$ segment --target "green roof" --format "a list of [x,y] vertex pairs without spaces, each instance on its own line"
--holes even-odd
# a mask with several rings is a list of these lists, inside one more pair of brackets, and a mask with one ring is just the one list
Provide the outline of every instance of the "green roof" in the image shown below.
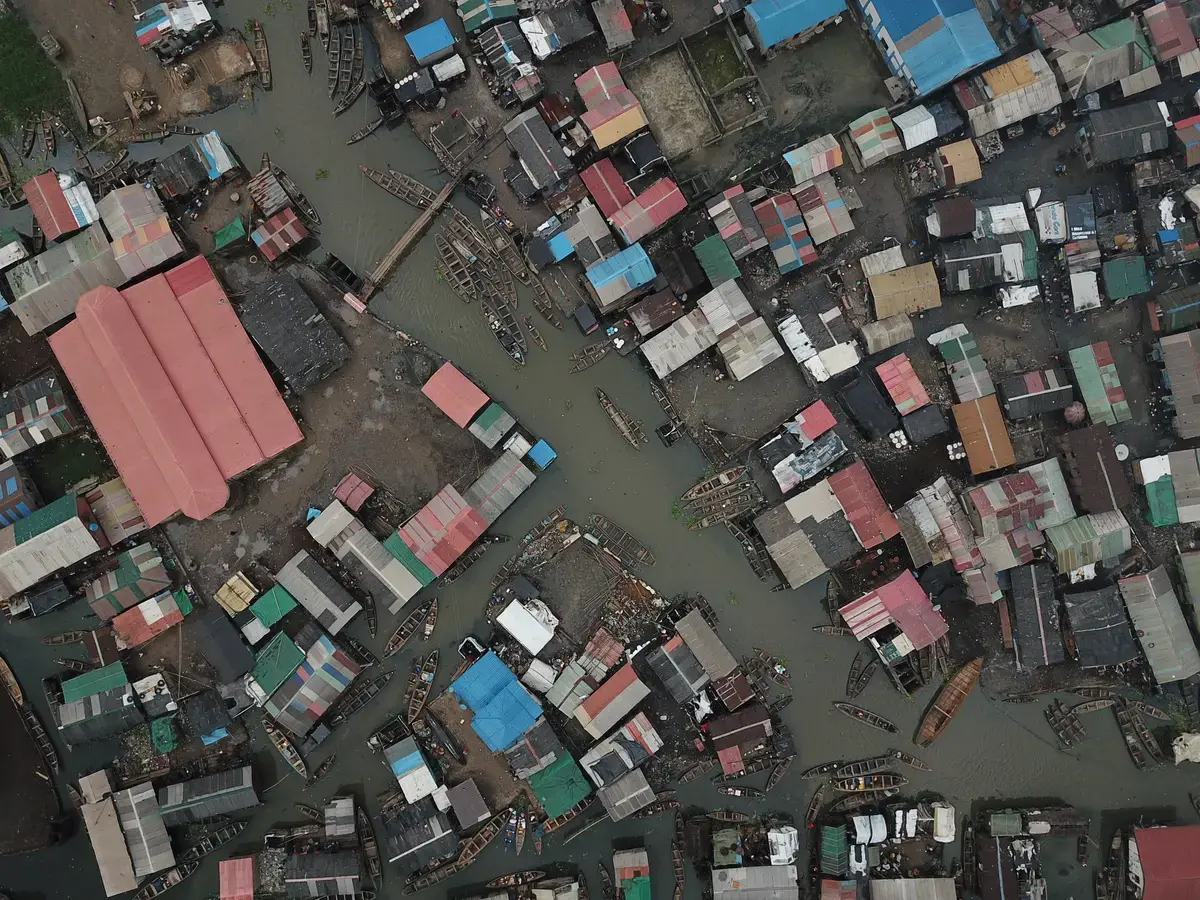
[[180,589],[176,589],[171,592],[172,596],[175,600],[181,615],[186,616],[190,614],[193,610],[193,605],[187,591]]
[[128,684],[128,678],[120,661],[82,674],[63,682],[62,687],[64,703],[68,703],[91,696],[100,692]]
[[290,637],[282,633],[277,635],[256,654],[254,666],[251,673],[254,680],[266,695],[270,696],[291,676],[305,659],[305,653],[299,649]]
[[528,778],[528,782],[548,818],[552,818],[564,813],[581,801],[591,793],[591,787],[573,758],[564,752],[555,762]]
[[158,718],[152,720],[149,727],[151,744],[157,753],[168,753],[178,748],[179,744],[178,736],[172,715]]
[[1103,266],[1104,285],[1107,296],[1114,301],[1149,292],[1151,288],[1150,279],[1144,257],[1139,255],[1127,255],[1114,258],[1105,262]]
[[493,426],[505,413],[505,410],[498,404],[492,401],[477,418],[474,424],[485,430]]
[[275,585],[250,605],[250,610],[265,628],[269,628],[280,621],[283,617],[296,608],[297,602],[287,590],[280,585]]
[[651,884],[649,876],[638,876],[634,878],[622,880],[622,889],[624,893],[625,900],[651,900]]
[[31,515],[20,520],[12,526],[16,545],[20,544],[36,536],[46,532],[77,517],[78,513],[77,497],[69,494],[35,511]]
[[1148,67],[1154,64],[1149,44],[1135,18],[1131,16],[1088,31],[1086,36],[1097,45],[1096,53],[1132,44],[1136,46],[1140,52],[1142,64],[1139,69]]
[[15,227],[6,227],[0,228],[0,246],[5,246],[12,243],[22,241],[21,236]]
[[244,223],[241,217],[239,216],[214,234],[214,250],[220,250],[241,239],[245,238],[247,234]]
[[737,278],[742,273],[720,234],[715,234],[698,243],[693,249],[695,254],[708,279],[714,288],[727,281]]
[[1152,482],[1145,485],[1146,494],[1149,507],[1148,520],[1153,526],[1158,527],[1179,524],[1179,520],[1175,494],[1172,477],[1168,474]]
[[1005,811],[991,814],[989,818],[989,834],[994,837],[1017,836],[1023,833],[1023,826],[1021,815],[1016,812]]
[[427,586],[435,580],[436,576],[427,566],[417,558],[398,533],[392,533],[383,543],[384,548],[406,568],[420,583],[422,587]]
[[[1125,397],[1116,367],[1106,346],[1103,342],[1093,345],[1086,345],[1069,350],[1069,358],[1089,415],[1094,422],[1112,425],[1132,419],[1132,413]],[[1097,358],[1097,347],[1102,347],[1108,361],[1102,364]]]
[[464,28],[469,32],[480,28],[491,22],[506,19],[516,18],[519,14],[514,0],[458,0],[457,9],[459,15],[463,21]]
[[848,855],[847,830],[845,826],[824,826],[821,830],[821,839],[820,852],[822,873],[830,875],[841,876],[848,872]]

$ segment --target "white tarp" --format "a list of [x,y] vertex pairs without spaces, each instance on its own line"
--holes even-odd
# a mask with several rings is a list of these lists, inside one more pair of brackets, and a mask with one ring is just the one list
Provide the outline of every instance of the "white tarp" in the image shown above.
[[932,347],[936,347],[942,343],[960,337],[967,335],[969,331],[966,326],[960,323],[957,323],[931,335],[927,339],[927,343]]
[[817,352],[806,332],[795,314],[790,314],[777,323],[778,332],[797,363],[802,363],[816,356]]
[[1023,203],[1015,202],[985,207],[977,210],[977,225],[975,234],[976,238],[1022,232],[1031,230]]
[[551,688],[557,675],[553,667],[542,661],[535,658],[521,678],[522,683],[531,689],[539,693],[544,694]]
[[528,41],[534,53],[538,60],[544,60],[554,53],[556,48],[553,43],[552,38],[541,21],[538,17],[520,19],[518,24]]
[[1065,202],[1056,201],[1039,205],[1034,211],[1037,227],[1039,241],[1043,243],[1064,243],[1068,235]]
[[941,801],[933,803],[933,836],[936,843],[953,843],[955,839],[956,826],[955,819],[955,810],[953,806],[947,803]]
[[1182,762],[1191,762],[1200,763],[1200,734],[1192,733],[1183,733],[1172,742],[1172,749],[1174,753],[1176,766]]
[[431,70],[435,81],[441,84],[467,73],[466,63],[459,54],[454,55],[433,65]]
[[921,105],[893,117],[893,122],[900,131],[906,148],[910,149],[935,139],[938,135],[936,121],[934,117],[925,106]]
[[885,843],[888,838],[887,825],[885,817],[881,813],[877,813],[870,816],[871,830],[870,844],[877,844]]
[[529,652],[535,655],[548,644],[554,634],[554,628],[558,624],[556,619],[551,623],[542,621],[518,601],[514,600],[497,618],[496,622],[500,625]]
[[778,826],[768,830],[768,841],[771,865],[777,866],[790,865],[795,861],[799,853],[799,832],[794,826]]
[[1040,300],[1040,288],[1036,285],[1016,285],[1018,286],[1001,287],[998,291],[1003,308],[1009,308],[1031,304]]
[[1091,271],[1070,274],[1070,279],[1073,307],[1076,312],[1099,308],[1101,304],[1097,275]]
[[852,821],[855,831],[855,842],[861,844],[868,844],[871,840],[871,821],[870,816],[853,816]]
[[20,241],[15,241],[0,247],[0,270],[5,269],[29,257],[29,254],[24,245]]

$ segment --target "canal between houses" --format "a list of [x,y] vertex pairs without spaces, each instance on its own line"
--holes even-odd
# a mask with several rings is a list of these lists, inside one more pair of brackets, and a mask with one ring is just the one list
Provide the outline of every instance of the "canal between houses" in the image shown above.
[[[831,709],[831,702],[843,698],[846,673],[858,646],[853,641],[816,636],[810,629],[825,620],[818,589],[773,593],[755,578],[734,542],[722,528],[693,533],[671,515],[675,499],[705,472],[706,461],[689,441],[668,449],[653,439],[638,453],[622,442],[594,399],[597,386],[651,427],[664,421],[638,360],[611,356],[583,374],[568,375],[568,355],[588,342],[569,321],[561,333],[534,317],[550,347],[547,354],[532,346],[528,366],[515,371],[474,306],[465,306],[437,276],[431,234],[385,284],[371,303],[374,313],[461,365],[526,426],[554,446],[560,458],[503,517],[497,530],[519,536],[558,503],[577,521],[602,512],[652,547],[658,564],[642,573],[661,594],[703,593],[720,616],[720,634],[737,657],[758,646],[785,657],[792,670],[795,700],[783,713],[800,751],[789,777],[763,801],[735,801],[740,809],[785,812],[801,820],[814,783],[799,780],[797,772],[827,759],[872,756],[893,745],[905,750],[933,689],[907,703],[879,676],[858,701],[901,726],[898,738],[867,730]],[[273,39],[274,90],[245,108],[234,107],[191,124],[216,129],[252,170],[264,150],[295,179],[323,216],[321,244],[361,272],[371,267],[416,216],[416,211],[369,183],[358,167],[397,168],[437,188],[434,158],[405,125],[347,148],[344,140],[375,114],[365,99],[337,121],[332,118],[320,53],[312,76],[305,75],[293,37],[303,28],[303,3],[266,20]],[[1071,754],[1058,751],[1038,704],[1006,705],[989,698],[985,682],[934,746],[919,753],[933,772],[908,771],[907,793],[937,792],[963,810],[975,800],[1058,797],[1099,820],[1103,810],[1175,806],[1190,821],[1186,791],[1200,787],[1200,776],[1170,769],[1139,774],[1127,756],[1114,719],[1104,713],[1087,719],[1088,738]],[[392,781],[380,757],[366,751],[365,738],[399,703],[405,677],[397,677],[386,696],[333,735],[330,748],[340,757],[329,778],[308,795],[293,776],[268,791],[249,828],[233,846],[250,848],[269,826],[298,821],[292,803],[322,801],[339,789],[354,790],[375,814],[374,797]],[[0,860],[0,888],[15,899],[94,900],[102,894],[90,846],[82,832],[66,843],[31,855]],[[568,846],[550,838],[540,862],[569,861],[582,866],[597,897],[596,860],[608,857],[614,839],[644,834],[650,854],[655,898],[665,900],[672,891],[669,817],[599,826]],[[435,690],[444,691],[461,635],[481,628],[490,578],[511,548],[493,548],[466,576],[440,593],[441,616],[436,635],[444,660]],[[86,611],[80,603],[70,611],[0,629],[0,650],[40,704],[39,678],[57,669],[36,637],[72,626],[71,617]],[[1075,864],[1073,841],[1047,844],[1046,869],[1054,898],[1091,896],[1090,875]],[[447,891],[534,863],[528,852],[518,863],[496,843],[469,870],[429,891],[443,897]],[[257,782],[266,787],[284,776],[280,762],[257,727],[253,729]],[[211,862],[171,894],[173,900],[196,900],[216,894],[217,866]],[[65,754],[65,774],[73,780],[112,758],[101,744]],[[725,804],[707,778],[680,787],[680,801],[715,808]],[[256,13],[246,3],[230,3],[220,15],[231,26]],[[402,879],[392,874],[381,896],[401,897]],[[412,649],[392,661],[401,674],[407,672]],[[376,651],[395,623],[384,614]],[[534,314],[527,289],[521,288],[521,313]],[[689,872],[688,898],[699,897],[701,888]],[[366,638],[361,621],[350,633]],[[476,208],[459,199],[472,218]]]

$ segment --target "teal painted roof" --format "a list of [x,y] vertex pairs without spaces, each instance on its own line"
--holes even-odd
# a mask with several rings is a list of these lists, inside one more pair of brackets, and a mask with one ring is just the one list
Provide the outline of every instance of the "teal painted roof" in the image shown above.
[[275,585],[249,606],[251,611],[264,627],[269,628],[278,622],[297,606],[297,602],[287,590],[280,585]]
[[20,544],[40,534],[44,533],[77,517],[78,513],[77,497],[69,495],[58,499],[13,524],[15,543]]
[[392,533],[383,543],[384,548],[404,566],[420,583],[424,588],[434,581],[436,577],[433,573],[413,552],[398,533]]
[[714,288],[725,282],[739,277],[741,271],[720,234],[715,234],[698,243],[693,249],[695,254],[708,279]]
[[1144,257],[1137,255],[1117,257],[1106,261],[1103,266],[1104,285],[1107,296],[1114,301],[1123,299],[1148,292],[1151,288],[1150,278]]
[[591,787],[573,758],[564,752],[555,762],[529,777],[528,782],[547,816],[552,818],[565,812],[587,797],[591,792]]
[[273,694],[297,669],[305,659],[305,655],[287,635],[281,633],[277,635],[255,655],[255,664],[251,673],[255,681],[267,696]]
[[1154,481],[1145,485],[1146,494],[1149,508],[1148,519],[1151,525],[1158,527],[1179,524],[1179,520],[1173,481],[1170,475],[1166,475]]
[[118,661],[111,664],[74,677],[63,682],[62,687],[64,703],[68,703],[91,696],[97,693],[127,684],[129,681],[122,664]]

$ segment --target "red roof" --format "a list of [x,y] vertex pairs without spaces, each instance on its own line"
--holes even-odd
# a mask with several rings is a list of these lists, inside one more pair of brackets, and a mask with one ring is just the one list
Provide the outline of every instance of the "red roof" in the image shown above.
[[730,775],[738,775],[745,771],[745,767],[742,758],[741,750],[739,746],[735,745],[718,751],[718,757],[722,767],[723,774]]
[[914,370],[906,354],[902,353],[876,367],[876,371],[901,415],[907,415],[929,404],[931,400]]
[[58,181],[56,172],[52,169],[33,178],[24,184],[23,189],[31,210],[44,233],[46,240],[51,241],[63,235],[79,230],[80,226]]
[[883,499],[872,477],[864,464],[858,461],[828,478],[828,482],[844,512],[857,538],[864,548],[870,549],[896,536],[899,532],[898,523]]
[[594,719],[599,713],[629,687],[638,680],[637,676],[631,664],[627,663],[609,677],[603,684],[583,701],[580,706],[590,719]]
[[624,645],[610,634],[602,625],[597,630],[586,646],[583,655],[595,660],[609,669],[619,661],[624,650]]
[[446,361],[423,386],[422,391],[433,403],[462,428],[466,428],[479,410],[489,401],[489,397],[450,363]]
[[839,609],[839,613],[854,633],[856,639],[861,640],[894,623],[911,642],[915,651],[933,644],[939,638],[948,633],[948,626],[941,614],[933,609],[932,602],[911,571],[906,570],[898,577]]
[[575,79],[575,86],[586,108],[590,110],[604,101],[612,98],[616,93],[627,89],[616,64],[610,61],[601,64],[590,69]]
[[1145,883],[1142,900],[1196,900],[1200,895],[1200,825],[1136,829],[1134,835],[1143,871]]
[[682,193],[670,178],[661,178],[610,217],[613,224],[629,244],[633,244],[656,230],[687,207],[687,202]]
[[220,900],[254,900],[255,865],[253,856],[220,860],[219,865],[219,888]]
[[488,523],[474,510],[469,507],[453,486],[446,486],[431,501],[399,529],[398,533],[408,547],[434,575],[441,575],[484,533]]
[[823,400],[818,400],[800,413],[797,417],[797,421],[803,433],[809,440],[813,441],[836,426],[836,419]]
[[229,497],[225,481],[276,455],[303,438],[205,258],[199,257],[121,292],[107,287],[94,289],[79,299],[75,320],[50,337],[50,343],[83,406],[150,527],[181,512],[200,520],[222,508]]
[[[114,633],[127,648],[140,646],[177,624],[182,623],[184,616],[169,593],[157,598],[153,598],[121,613],[112,619],[111,624]],[[171,607],[170,611],[163,615],[161,604]],[[157,614],[158,618],[153,619],[147,618],[148,614],[152,617]]]
[[1198,48],[1197,41],[1191,30],[1187,13],[1178,2],[1162,2],[1151,7],[1144,13],[1144,20],[1149,30],[1160,62],[1166,62]]
[[274,261],[285,252],[305,239],[309,233],[305,227],[299,220],[291,208],[286,208],[264,222],[252,232],[251,239],[269,261]]
[[611,159],[606,157],[581,172],[580,176],[597,206],[606,219],[610,219],[622,207],[633,199],[633,194],[617,171]]
[[354,473],[348,473],[339,483],[335,489],[334,494],[335,498],[341,502],[353,512],[357,512],[365,501],[374,493],[374,487]]

